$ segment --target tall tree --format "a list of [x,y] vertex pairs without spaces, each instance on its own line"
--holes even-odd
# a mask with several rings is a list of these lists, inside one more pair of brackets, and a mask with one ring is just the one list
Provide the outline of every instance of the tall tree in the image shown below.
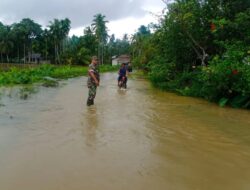
[[151,32],[149,28],[143,25],[141,25],[138,29],[136,33],[132,36],[132,47],[131,49],[133,58],[138,57],[138,60],[142,60],[139,62],[144,63],[146,62],[146,56],[144,56],[144,52],[146,52],[146,49],[151,48],[150,46],[147,46],[149,38],[151,37]]
[[2,42],[5,36],[5,27],[3,23],[1,21],[0,23],[0,47],[1,61],[3,64],[3,46],[2,48],[3,43]]
[[61,63],[60,58],[60,54],[63,50],[63,42],[66,38],[69,32],[70,28],[70,23],[71,23],[69,19],[67,18],[63,20],[54,19],[54,21],[52,22],[50,22],[49,29],[50,35],[52,36],[54,43],[54,49],[55,59],[55,63]]
[[32,20],[28,18],[24,18],[26,19],[22,19],[20,23],[14,24],[13,25],[13,30],[19,42],[22,42],[23,46],[23,50],[24,62],[26,61],[27,49],[28,51],[28,56],[29,62],[31,59],[31,55],[33,50],[32,47],[33,46],[32,44],[37,40],[38,36],[40,36],[42,32],[41,25],[40,25],[36,23]]
[[0,34],[1,38],[0,44],[1,58],[3,53],[4,54],[6,55],[6,59],[9,64],[9,54],[11,50],[12,49],[14,44],[13,45],[13,40],[11,31],[11,27],[6,25],[7,26],[1,26],[1,36]]
[[104,48],[107,42],[108,36],[107,30],[108,31],[106,24],[107,23],[109,22],[105,20],[105,16],[101,14],[98,14],[94,16],[93,23],[92,25],[97,39],[98,45],[98,56],[101,61],[101,64],[103,64],[104,54]]

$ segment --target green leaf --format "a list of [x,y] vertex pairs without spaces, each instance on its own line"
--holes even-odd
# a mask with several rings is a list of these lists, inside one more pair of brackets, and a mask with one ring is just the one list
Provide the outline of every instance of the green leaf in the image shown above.
[[234,98],[233,99],[231,102],[231,106],[235,108],[239,108],[245,105],[247,100],[249,100],[250,98],[249,96],[245,96],[239,95]]
[[224,97],[219,100],[219,105],[220,107],[224,107],[227,103],[229,99],[228,98],[224,98]]

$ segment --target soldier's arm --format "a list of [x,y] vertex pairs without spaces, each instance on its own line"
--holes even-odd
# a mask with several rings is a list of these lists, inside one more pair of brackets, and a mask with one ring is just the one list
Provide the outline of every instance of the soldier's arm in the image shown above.
[[92,70],[90,70],[88,71],[90,76],[91,76],[91,79],[92,77],[98,87],[99,83],[99,82],[95,76]]

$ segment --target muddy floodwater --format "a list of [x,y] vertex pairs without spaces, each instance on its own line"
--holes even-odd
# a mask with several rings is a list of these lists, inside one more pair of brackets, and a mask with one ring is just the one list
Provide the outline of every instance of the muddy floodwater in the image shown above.
[[87,97],[86,77],[76,78],[61,82],[58,88],[47,88],[43,86],[0,88],[0,190],[250,190],[250,111],[227,108],[222,108],[202,100],[179,96],[154,89],[146,80],[140,79],[128,80],[128,90],[117,90],[116,73],[106,73],[101,76],[101,85],[98,89],[95,106],[89,108],[85,106]]

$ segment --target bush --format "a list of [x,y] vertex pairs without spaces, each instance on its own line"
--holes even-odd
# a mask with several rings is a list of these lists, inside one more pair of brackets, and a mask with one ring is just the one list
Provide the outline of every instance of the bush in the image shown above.
[[[11,70],[4,72],[2,70],[0,77],[0,86],[4,85],[23,84],[29,84],[35,82],[44,81],[44,77],[52,77],[62,79],[70,78],[80,76],[86,75],[88,70],[88,68],[87,67],[77,66],[68,66],[70,65],[62,66],[57,66],[46,64],[38,67],[34,68],[25,69],[11,68]],[[118,69],[118,67],[114,67],[109,65],[104,65],[100,67],[101,72],[113,71]]]
[[149,77],[153,84],[158,86],[162,86],[164,88],[168,88],[164,86],[168,83],[167,82],[173,81],[172,80],[175,78],[174,68],[174,64],[168,63],[162,58],[160,57],[155,57],[154,59],[149,62],[148,67],[149,73]]
[[152,83],[156,86],[162,89],[178,92],[179,94],[187,96],[201,97],[214,102],[218,102],[222,106],[229,105],[236,108],[241,107],[246,108],[250,108],[250,74],[249,51],[250,47],[246,47],[241,43],[235,42],[231,44],[224,44],[226,49],[225,53],[221,56],[215,56],[207,67],[197,67],[190,71],[186,71],[179,73],[175,72],[174,64],[165,63],[162,58],[158,57],[149,62],[148,66],[150,70],[149,77]]

